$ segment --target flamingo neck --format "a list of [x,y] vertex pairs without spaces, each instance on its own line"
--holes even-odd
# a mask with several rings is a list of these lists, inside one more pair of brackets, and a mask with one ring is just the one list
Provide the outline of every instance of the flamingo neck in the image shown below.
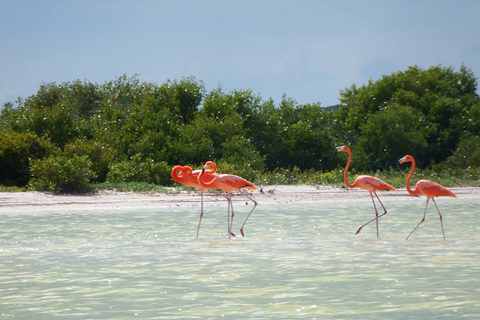
[[196,182],[196,177],[193,176],[193,171],[191,167],[189,166],[184,166],[182,172],[182,176],[184,179],[192,181],[192,176],[193,178],[193,182]]
[[212,161],[210,161],[209,160],[208,165],[212,167],[212,169],[208,171],[206,169],[205,171],[210,173],[207,174],[212,174],[216,173],[217,169],[217,168],[216,164]]
[[413,191],[410,187],[411,180],[413,176],[414,171],[416,166],[415,161],[416,160],[412,159],[412,164],[411,169],[407,178],[406,183],[406,188],[408,193],[412,195],[419,195],[419,193],[416,189],[416,186],[414,190]]
[[174,181],[181,183],[181,180],[177,174],[179,170],[180,172],[180,174],[183,175],[183,167],[178,165],[174,167],[171,172],[171,176]]
[[355,186],[349,183],[347,178],[347,174],[349,167],[351,163],[351,152],[349,151],[347,151],[348,156],[348,160],[344,171],[344,181],[347,187],[350,188],[355,188]]
[[212,163],[214,162],[208,164],[212,166],[212,170],[208,170],[204,169],[199,173],[197,178],[198,182],[199,185],[203,188],[209,188],[216,179],[216,178],[213,179],[209,182],[205,182],[203,178],[203,177],[207,175],[211,175],[215,174],[217,169],[215,163]]

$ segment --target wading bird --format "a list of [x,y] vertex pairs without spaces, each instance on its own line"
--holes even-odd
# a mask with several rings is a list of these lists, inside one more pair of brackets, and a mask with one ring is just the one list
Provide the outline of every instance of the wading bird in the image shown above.
[[[361,229],[370,223],[376,220],[376,230],[377,238],[379,237],[378,224],[378,219],[383,216],[387,214],[387,211],[376,193],[377,190],[388,190],[395,191],[396,189],[392,186],[388,184],[377,178],[371,176],[365,175],[361,175],[356,178],[353,184],[350,184],[347,179],[347,174],[351,161],[351,151],[346,145],[335,148],[335,152],[346,152],[348,155],[348,160],[345,168],[344,175],[344,182],[348,188],[360,188],[365,190],[369,192],[372,200],[375,211],[375,218],[367,222],[359,227],[356,233],[357,235],[361,230]],[[379,215],[374,200],[373,195],[375,195],[384,210],[383,214]]]
[[[197,170],[193,171],[191,167],[177,165],[172,168],[171,175],[173,180],[184,185],[195,188],[199,189],[201,194],[201,209],[196,239],[198,239],[201,222],[204,214],[203,205],[203,195],[206,188],[199,185],[198,182],[198,175],[202,170]],[[216,173],[207,176],[207,181],[211,181],[216,175]]]
[[[249,181],[239,176],[228,174],[218,174],[212,178],[208,178],[216,173],[217,168],[215,163],[211,161],[207,161],[204,167],[198,176],[198,184],[205,189],[207,188],[224,190],[228,194],[227,197],[229,204],[227,213],[228,231],[229,237],[236,235],[231,231],[232,229],[234,214],[232,199],[232,193],[244,189],[256,190],[257,189],[255,185]],[[243,229],[249,217],[257,205],[256,201],[248,195],[244,195],[248,198],[255,204],[247,216],[240,229],[241,234],[244,238],[244,231]],[[230,212],[229,214],[230,206],[232,213],[230,222]],[[205,170],[208,168],[213,168],[210,170]]]
[[414,190],[411,190],[410,185],[411,179],[413,175],[415,168],[415,160],[411,155],[407,155],[400,159],[398,163],[402,164],[405,162],[412,162],[412,166],[409,174],[406,181],[406,188],[408,193],[416,196],[425,195],[427,198],[424,214],[422,219],[406,238],[407,241],[412,234],[425,220],[428,204],[430,200],[432,200],[438,212],[443,236],[445,240],[445,235],[443,225],[443,219],[438,207],[434,199],[436,197],[442,196],[446,196],[456,198],[457,196],[451,191],[445,187],[433,181],[429,180],[421,180],[416,183]]

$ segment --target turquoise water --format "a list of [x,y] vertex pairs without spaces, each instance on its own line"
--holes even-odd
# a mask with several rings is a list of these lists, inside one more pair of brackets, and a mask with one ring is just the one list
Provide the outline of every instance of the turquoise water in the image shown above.
[[[357,227],[373,217],[371,202],[367,201],[310,205],[259,205],[246,226],[246,237],[229,240],[226,231],[226,207],[207,207],[199,241],[195,239],[199,211],[195,208],[160,209],[156,210],[5,214],[0,215],[0,318],[15,319],[316,319],[480,319],[480,233],[479,214],[480,200],[444,199],[436,200],[443,214],[447,241],[443,240],[437,215],[432,206],[425,222],[408,241],[403,240],[422,217],[425,200],[384,201],[390,213],[380,220],[380,239],[375,239],[375,225],[368,225],[358,236],[354,235]],[[237,214],[234,229],[236,233],[249,208],[236,201]]]

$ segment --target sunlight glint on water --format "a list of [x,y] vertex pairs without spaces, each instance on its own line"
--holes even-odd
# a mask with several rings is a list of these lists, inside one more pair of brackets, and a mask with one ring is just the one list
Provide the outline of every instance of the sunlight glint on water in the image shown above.
[[[443,241],[437,214],[431,206],[425,223],[407,241],[403,240],[422,217],[424,198],[408,201],[385,201],[389,213],[380,220],[380,240],[375,239],[375,225],[368,225],[359,235],[354,236],[357,227],[374,216],[369,201],[307,205],[259,205],[245,228],[246,238],[228,240],[226,233],[226,207],[207,207],[199,240],[194,240],[198,219],[198,209],[160,209],[156,210],[15,214],[0,215],[0,318],[23,319],[52,319],[57,318],[80,319],[163,319],[246,318],[271,319],[275,318],[386,319],[480,319],[480,228],[478,224],[480,201],[441,199],[437,201],[443,213],[447,240]],[[236,233],[249,208],[238,201],[234,228]]]

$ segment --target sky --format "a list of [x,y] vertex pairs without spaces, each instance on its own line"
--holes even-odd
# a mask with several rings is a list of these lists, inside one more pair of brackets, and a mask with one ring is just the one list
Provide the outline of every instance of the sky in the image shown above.
[[192,76],[203,82],[208,91],[221,87],[225,91],[250,89],[264,99],[272,98],[278,104],[284,94],[301,104],[319,103],[324,107],[339,104],[340,91],[354,84],[359,86],[414,65],[426,69],[432,66],[453,67],[457,72],[462,65],[469,67],[477,79],[480,75],[480,0],[357,1],[335,0],[245,0],[239,1],[217,0],[137,0],[133,1],[115,0],[0,0],[0,106],[36,93],[42,83],[59,83],[81,80],[102,84],[123,75],[137,76],[139,80],[161,84],[168,80],[178,80]]

